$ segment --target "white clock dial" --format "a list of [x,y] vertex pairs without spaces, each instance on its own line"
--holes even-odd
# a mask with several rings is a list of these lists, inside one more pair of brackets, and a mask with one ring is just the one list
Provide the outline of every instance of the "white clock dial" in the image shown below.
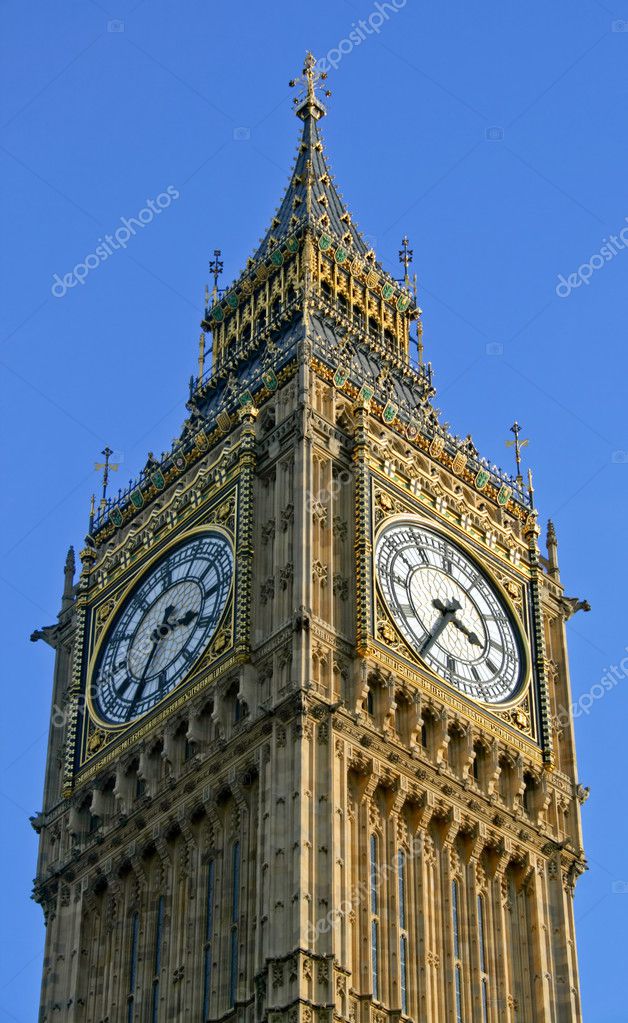
[[215,633],[224,611],[231,587],[233,572],[233,552],[228,540],[218,531],[207,530],[188,538],[169,550],[139,581],[123,604],[100,647],[91,680],[91,700],[98,717],[105,722],[115,724],[127,723],[145,714],[168,695],[186,676]]
[[487,703],[497,704],[511,699],[520,687],[524,668],[524,660],[521,634],[507,605],[497,588],[472,558],[444,534],[425,526],[418,520],[410,518],[392,523],[382,531],[376,543],[375,558],[377,577],[382,595],[392,618],[406,641],[431,669],[468,696]]

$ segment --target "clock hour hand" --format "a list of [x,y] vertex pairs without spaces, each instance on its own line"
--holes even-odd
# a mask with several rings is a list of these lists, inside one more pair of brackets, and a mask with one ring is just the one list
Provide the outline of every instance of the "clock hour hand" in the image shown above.
[[461,622],[457,619],[453,617],[452,624],[465,635],[471,645],[482,645],[480,640],[476,633],[470,630]]
[[462,608],[457,600],[453,599],[444,604],[440,599],[435,599],[431,602],[435,608],[441,612],[441,616],[437,621],[433,628],[421,646],[420,653],[426,653],[439,637],[450,622],[454,620],[456,612]]
[[184,616],[180,618],[173,624],[185,626],[189,625],[197,616],[198,618],[198,612],[193,611],[189,609]]
[[[161,638],[166,635],[169,629],[172,625],[169,620],[171,616],[175,612],[176,608],[175,605],[169,605],[165,608],[163,619],[160,625],[153,629],[150,635],[150,637],[154,644],[158,643]],[[163,634],[162,630],[166,630]]]

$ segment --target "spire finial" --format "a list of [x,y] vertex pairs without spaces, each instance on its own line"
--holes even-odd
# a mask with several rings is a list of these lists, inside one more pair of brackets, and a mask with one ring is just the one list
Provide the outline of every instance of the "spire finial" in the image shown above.
[[106,461],[94,463],[96,471],[103,470],[103,484],[102,495],[100,503],[100,509],[106,508],[106,497],[110,471],[117,471],[119,467],[119,463],[111,463],[110,458],[114,451],[107,446],[101,453],[104,457]]
[[218,299],[218,282],[221,274],[224,268],[224,264],[220,257],[222,255],[221,250],[217,249],[214,252],[214,258],[209,263],[209,270],[214,279],[214,285],[212,293],[212,304],[216,303]]
[[[326,111],[323,104],[316,95],[316,91],[322,81],[327,80],[327,73],[316,69],[317,62],[312,53],[308,50],[305,60],[301,76],[290,81],[288,86],[293,87],[300,86],[305,89],[305,96],[301,99],[295,97],[294,101],[297,116],[304,120],[311,115],[317,119],[325,115]],[[331,96],[331,92],[325,89],[323,94],[327,97]]]
[[404,283],[407,287],[411,287],[411,283],[408,272],[408,268],[413,260],[413,250],[409,246],[409,239],[405,234],[401,242],[402,248],[399,252],[399,261],[404,265]]
[[64,568],[64,584],[62,598],[62,611],[73,604],[73,583],[75,571],[75,562],[74,549],[71,545],[68,550]]
[[202,385],[204,373],[205,347],[205,334],[201,331],[199,339],[198,364],[198,380],[197,385],[199,389]]
[[516,480],[520,487],[523,483],[521,472],[521,449],[529,444],[529,439],[520,440],[519,436],[522,428],[516,419],[510,429],[514,436],[514,440],[505,442],[507,447],[514,447],[515,451],[516,467],[517,471]]
[[546,545],[547,549],[549,569],[549,574],[558,579],[559,579],[558,548],[556,533],[553,521],[549,519],[547,525]]

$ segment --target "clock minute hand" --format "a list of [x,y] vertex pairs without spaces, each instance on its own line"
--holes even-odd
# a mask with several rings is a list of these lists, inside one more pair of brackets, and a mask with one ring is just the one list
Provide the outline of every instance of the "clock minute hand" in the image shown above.
[[143,694],[146,684],[148,671],[151,665],[160,642],[161,637],[159,630],[164,626],[168,625],[168,620],[175,610],[175,605],[169,605],[165,610],[164,616],[161,625],[153,630],[151,634],[152,646],[145,663],[128,713],[128,718],[132,717],[136,706]]
[[152,640],[152,647],[148,655],[128,712],[128,717],[131,718],[136,706],[143,694],[146,684],[148,671],[153,659],[159,645],[159,639],[157,638]]
[[436,641],[447,626],[454,618],[457,611],[461,609],[461,606],[457,600],[453,599],[444,604],[441,600],[435,599],[432,603],[435,608],[441,612],[441,616],[438,620],[422,645],[420,651],[425,654]]

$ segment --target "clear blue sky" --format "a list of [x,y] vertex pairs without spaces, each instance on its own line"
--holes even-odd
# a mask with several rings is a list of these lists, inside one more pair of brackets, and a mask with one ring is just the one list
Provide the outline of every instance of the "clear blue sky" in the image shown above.
[[[227,281],[235,277],[274,213],[292,163],[298,132],[287,81],[300,70],[306,47],[327,55],[377,9],[369,0],[215,4],[164,0],[15,0],[2,4],[3,94],[0,157],[4,230],[0,348],[3,400],[1,577],[5,716],[1,768],[3,929],[0,1020],[35,1020],[43,940],[42,912],[29,898],[37,845],[27,817],[40,808],[53,657],[48,647],[27,642],[31,630],[56,619],[66,548],[85,534],[95,459],[106,442],[120,454],[122,484],[143,466],[148,448],[161,451],[178,431],[196,351],[208,258],[215,247],[223,248]],[[332,167],[350,208],[387,267],[396,273],[400,238],[409,233],[420,280],[427,354],[435,366],[438,405],[457,433],[471,432],[483,455],[509,466],[504,442],[515,416],[523,423],[541,514],[557,523],[562,574],[569,594],[588,598],[594,609],[569,623],[574,694],[588,693],[628,648],[625,589],[628,446],[625,399],[628,249],[598,263],[604,240],[627,226],[628,0],[532,0],[525,4],[398,1],[379,28],[346,50],[329,81],[334,94],[323,126]],[[581,778],[592,790],[583,814],[590,871],[579,881],[576,908],[585,1020],[590,1023],[624,1022],[628,881],[625,765],[628,680],[623,679],[576,721]],[[53,274],[64,275],[170,184],[181,196],[62,297],[52,297]],[[558,298],[556,284],[581,268],[590,281]]]

